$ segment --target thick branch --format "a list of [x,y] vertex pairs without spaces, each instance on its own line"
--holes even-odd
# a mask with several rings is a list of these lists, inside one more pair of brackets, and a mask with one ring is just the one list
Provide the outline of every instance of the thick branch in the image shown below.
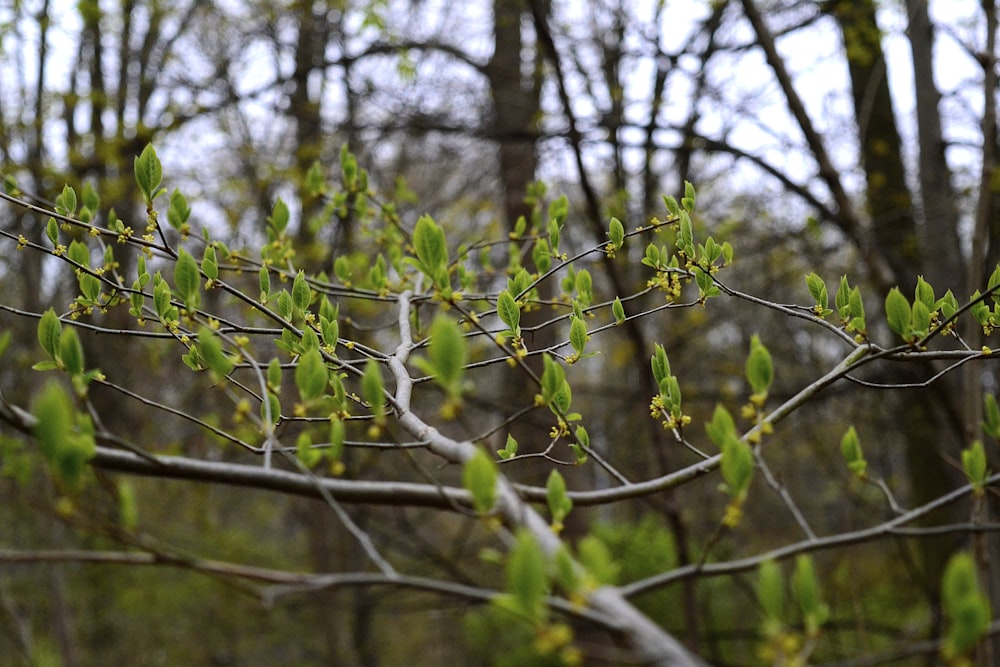
[[[586,600],[594,610],[616,620],[623,631],[626,641],[642,660],[658,667],[696,666],[705,664],[687,651],[677,640],[649,619],[624,598],[618,588],[606,586],[591,593]],[[428,449],[451,463],[465,463],[477,453],[477,448],[472,442],[452,440],[424,422],[409,409],[412,380],[404,365],[413,346],[410,333],[410,293],[404,292],[399,298],[400,310],[398,318],[401,342],[396,351],[387,362],[396,382],[395,406],[399,424],[412,436],[428,443]],[[516,526],[529,531],[540,547],[551,559],[560,551],[570,552],[544,518],[521,498],[510,482],[502,475],[498,475],[495,510],[508,526]],[[577,562],[572,565],[583,574],[584,568]]]

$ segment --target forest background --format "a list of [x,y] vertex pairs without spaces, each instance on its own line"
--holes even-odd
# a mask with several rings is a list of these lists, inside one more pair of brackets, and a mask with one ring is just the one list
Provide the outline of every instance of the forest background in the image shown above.
[[4,664],[700,664],[931,664],[994,663],[998,585],[992,468],[1000,429],[991,333],[999,322],[1000,213],[998,209],[995,5],[913,0],[660,2],[525,0],[485,2],[38,2],[0,6],[0,244],[0,498],[0,661]]

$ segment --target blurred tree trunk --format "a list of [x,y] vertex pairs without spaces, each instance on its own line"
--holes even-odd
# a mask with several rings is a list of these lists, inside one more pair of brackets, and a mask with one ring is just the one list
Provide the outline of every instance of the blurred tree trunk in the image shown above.
[[[1000,190],[997,186],[998,156],[996,42],[998,23],[995,3],[983,0],[981,4],[986,24],[985,52],[978,56],[984,73],[983,95],[983,117],[981,123],[983,146],[979,190],[971,247],[972,251],[966,274],[969,288],[983,289],[988,277],[1000,261]],[[997,536],[987,532],[975,536],[974,543],[980,579],[986,585],[992,609],[1000,609],[1000,571],[994,562],[998,541]],[[980,436],[984,393],[984,369],[978,372],[966,367],[963,376],[964,383],[966,440],[970,442]],[[995,664],[996,655],[1000,655],[1000,638],[993,636],[977,645],[976,658],[979,667],[987,667]],[[986,496],[985,502],[974,504],[972,520],[988,524],[997,513],[997,500],[995,496]],[[966,333],[966,340],[973,349],[980,348],[983,342],[983,332],[973,324]]]
[[960,299],[971,291],[965,283],[965,277],[959,269],[963,264],[957,228],[958,212],[952,181],[952,175],[946,160],[940,109],[941,95],[936,85],[933,68],[934,29],[929,17],[926,0],[906,0],[909,23],[907,34],[912,56],[914,79],[921,83],[915,87],[917,128],[919,152],[919,197],[922,228],[920,248],[922,257],[935,257],[934,261],[925,262],[922,269],[927,281],[941,289],[949,285]]
[[894,281],[905,289],[914,284],[920,269],[919,245],[911,195],[902,158],[902,144],[896,124],[879,29],[872,0],[860,0],[849,3],[834,3],[834,15],[840,27],[848,64],[862,166],[866,181],[865,203],[873,240],[891,268]]
[[[924,218],[923,243],[918,227],[903,158],[902,144],[896,122],[874,1],[870,0],[832,3],[832,12],[840,28],[848,63],[861,159],[866,181],[866,205],[873,240],[891,269],[894,282],[906,293],[910,293],[918,275],[927,275],[939,296],[950,286],[961,298],[965,267],[960,252],[955,204],[944,154],[938,105],[940,99],[931,70],[932,35],[924,6],[912,14],[909,35],[916,78],[919,150],[919,177]],[[895,421],[905,442],[912,498],[921,505],[946,493],[956,482],[945,461],[965,446],[960,407],[952,402],[959,384],[957,375],[940,380],[931,391],[919,391],[919,400],[901,402]],[[938,605],[940,580],[949,557],[958,544],[954,539],[924,539],[918,542],[923,556],[925,586],[935,611]],[[913,367],[893,381],[919,383],[934,372],[930,367]],[[946,520],[955,510],[951,509],[928,519],[935,524]],[[962,401],[981,403],[981,390],[964,396]]]
[[[822,137],[814,128],[760,12],[753,0],[743,0],[743,5],[789,105],[818,164],[821,176],[837,202],[837,224],[859,249],[875,289],[882,295],[893,285],[910,294],[917,278],[932,263],[944,283],[934,285],[939,296],[965,272],[958,251],[957,220],[942,218],[957,207],[948,196],[947,166],[941,158],[940,121],[936,105],[940,96],[933,91],[924,91],[917,103],[928,106],[920,112],[921,181],[943,179],[920,199],[933,204],[925,213],[927,234],[935,233],[935,255],[922,254],[922,247],[891,97],[874,1],[824,2],[819,6],[837,21],[847,60],[861,166],[865,176],[865,222],[857,215],[840,175],[833,167]],[[954,482],[944,457],[956,455],[963,442],[961,407],[954,402],[956,393],[945,388],[955,381],[950,378],[918,393],[919,399],[900,402],[893,420],[905,445],[912,501],[919,504],[942,495]],[[917,545],[923,552],[924,586],[934,609],[938,607],[940,578],[946,561],[956,544],[947,539],[924,540]],[[909,38],[918,43],[914,51],[915,67],[922,73],[932,44],[920,42],[932,38],[930,31],[920,29],[919,19]],[[932,374],[931,368],[912,368],[884,381],[919,384]],[[918,79],[918,86],[934,87],[933,77]],[[941,514],[928,520],[942,521]]]
[[297,34],[294,43],[294,69],[290,78],[291,91],[288,97],[288,113],[295,124],[293,166],[292,173],[298,201],[302,203],[301,219],[297,238],[299,249],[309,257],[318,256],[327,257],[328,253],[311,248],[315,235],[307,222],[322,209],[322,202],[307,191],[305,180],[308,170],[321,156],[323,146],[322,135],[322,94],[326,46],[330,35],[327,3],[315,3],[310,0],[295,0],[292,10],[297,20]]
[[[37,53],[38,69],[33,91],[25,90],[23,100],[33,100],[34,108],[30,110],[22,110],[22,117],[19,124],[25,122],[27,116],[32,119],[32,127],[25,133],[27,158],[26,167],[28,182],[23,185],[28,193],[39,195],[47,189],[45,146],[46,91],[45,79],[48,74],[49,4],[46,0],[38,12],[40,19],[38,25],[39,31]],[[42,253],[18,253],[22,280],[25,307],[37,313],[42,302],[41,278],[43,257]],[[20,227],[19,231],[32,239],[40,230],[30,228],[37,223],[35,216],[25,214],[18,216]],[[6,134],[9,128],[3,128]]]
[[547,0],[494,0],[494,52],[486,68],[493,106],[493,130],[499,145],[500,184],[502,189],[503,211],[508,228],[512,229],[517,218],[522,215],[530,221],[530,207],[525,201],[528,187],[534,180],[537,167],[536,142],[540,117],[541,61],[539,50],[535,48],[533,61],[525,62],[522,58],[527,46],[522,26],[526,16],[530,16],[530,2],[543,3]]

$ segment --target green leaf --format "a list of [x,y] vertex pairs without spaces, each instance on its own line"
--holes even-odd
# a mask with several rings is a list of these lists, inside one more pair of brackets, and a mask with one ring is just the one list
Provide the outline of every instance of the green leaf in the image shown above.
[[982,425],[985,434],[996,440],[1000,440],[1000,410],[995,395],[987,393],[984,397],[984,421]]
[[828,292],[825,283],[820,276],[815,273],[810,273],[805,278],[809,292],[816,304],[821,310],[826,311],[829,304]]
[[520,309],[514,298],[509,291],[505,289],[498,294],[497,307],[497,312],[499,317],[514,335],[519,335]]
[[940,311],[943,320],[948,320],[954,316],[957,311],[959,306],[957,300],[950,289],[934,304],[934,309]]
[[621,568],[614,561],[612,555],[607,545],[596,536],[591,534],[584,537],[580,540],[578,547],[578,554],[580,562],[595,581],[601,585],[615,585]]
[[171,292],[168,284],[162,278],[158,272],[154,278],[154,306],[158,315],[163,321],[167,322],[174,319],[174,309],[171,302]]
[[314,329],[310,327],[305,327],[300,340],[300,347],[302,352],[319,349],[320,344],[318,335]]
[[204,326],[199,329],[198,338],[198,351],[210,370],[220,378],[229,375],[235,366],[235,362],[224,353],[221,340],[211,328]]
[[842,454],[850,470],[858,476],[861,477],[865,475],[867,467],[867,463],[864,458],[859,439],[855,429],[852,425],[845,433],[841,440],[840,446]]
[[671,217],[677,217],[680,211],[680,207],[674,197],[670,195],[663,195],[662,197],[666,208]]
[[311,468],[318,464],[323,458],[323,453],[320,449],[313,447],[312,440],[308,432],[303,432],[298,435],[296,442],[296,453],[298,458],[306,467]]
[[507,290],[513,298],[527,290],[533,279],[526,269],[520,268],[513,276],[508,278],[507,283]]
[[273,206],[271,215],[267,217],[267,221],[275,233],[279,235],[283,233],[287,227],[290,217],[288,206],[279,196]]
[[550,219],[547,227],[548,239],[548,243],[554,253],[558,253],[559,244],[561,239],[561,229],[562,227],[556,219]]
[[60,358],[63,365],[67,372],[72,376],[76,376],[81,375],[84,371],[84,352],[78,336],[75,329],[71,327],[62,332],[60,340]]
[[765,396],[773,380],[773,367],[770,353],[760,340],[758,334],[753,334],[751,338],[749,355],[746,364],[746,375],[754,394],[760,396]]
[[888,294],[885,301],[885,306],[888,325],[893,332],[902,337],[906,338],[909,333],[909,327],[911,319],[911,310],[910,305],[906,298],[897,287],[893,287]]
[[584,308],[589,307],[593,300],[592,281],[591,274],[585,269],[580,269],[576,274],[575,285],[579,301]]
[[968,480],[978,494],[982,493],[987,473],[987,462],[985,452],[981,440],[975,440],[969,447],[962,451],[961,458],[964,471]]
[[4,353],[9,346],[12,339],[12,332],[9,330],[4,330],[0,335],[0,357],[2,357]]
[[115,254],[115,250],[113,245],[107,244],[109,245],[105,245],[102,261],[105,268],[110,267],[117,266]]
[[534,537],[525,529],[518,531],[516,543],[508,556],[506,570],[507,588],[516,604],[516,608],[532,623],[539,624],[544,620],[546,613],[545,600],[548,590],[548,581],[544,556]]
[[757,594],[758,600],[766,616],[773,620],[780,620],[783,614],[784,600],[784,579],[779,565],[774,560],[766,560],[760,564],[758,577]]
[[196,260],[184,248],[180,248],[177,260],[174,269],[174,283],[187,309],[192,310],[198,307],[200,300],[199,290],[201,283],[201,278]]
[[852,292],[847,279],[847,275],[843,275],[840,280],[837,293],[835,299],[835,303],[840,319],[847,321],[850,317],[850,299]]
[[260,418],[266,421],[268,418],[268,411],[269,409],[270,421],[271,424],[277,424],[281,417],[281,410],[280,399],[272,392],[267,393],[266,401],[262,401],[260,409]]
[[658,343],[654,345],[654,354],[651,358],[652,371],[658,386],[662,384],[667,377],[671,376],[669,362],[663,346]]
[[266,266],[262,266],[259,272],[260,300],[262,303],[266,303],[269,295],[271,287],[269,270]]
[[92,212],[97,212],[100,207],[100,197],[93,185],[89,180],[83,185],[82,196],[82,204]]
[[218,279],[219,272],[216,251],[212,245],[207,245],[205,249],[201,266],[202,270],[209,279],[214,281]]
[[936,310],[935,301],[935,296],[933,287],[924,280],[923,276],[918,276],[915,290],[914,303],[921,302],[927,307],[930,312]]
[[91,426],[85,430],[79,425],[89,423],[89,419],[78,418],[69,395],[59,383],[50,380],[32,401],[32,413],[37,419],[33,432],[39,443],[39,447],[53,477],[58,483],[72,490],[79,489],[86,462],[93,457],[96,450]]
[[614,317],[616,325],[619,325],[625,322],[626,317],[623,305],[619,297],[616,297],[612,304],[612,313]]
[[332,322],[336,321],[339,317],[339,306],[334,306],[327,297],[326,295],[323,295],[320,300],[319,311],[320,318],[324,318]]
[[1000,285],[1000,264],[998,264],[988,279],[987,289],[991,292],[991,297],[996,305],[1000,305],[1000,293],[997,289]]
[[62,333],[61,322],[53,309],[49,308],[41,317],[38,325],[37,332],[38,339],[41,346],[49,355],[52,359],[58,361],[60,357],[60,348]]
[[510,238],[515,239],[521,238],[524,234],[526,230],[527,226],[527,221],[525,217],[521,214],[515,222],[514,228],[510,235]]
[[358,171],[358,165],[356,157],[350,152],[346,143],[341,145],[340,158],[341,170],[344,184],[348,190],[353,190],[357,183]]
[[815,636],[828,617],[829,613],[828,607],[822,602],[819,583],[814,570],[812,559],[807,555],[799,555],[796,560],[796,568],[792,578],[792,586],[793,596],[801,608],[806,627],[806,631],[809,636]]
[[646,247],[644,259],[642,259],[642,263],[653,268],[658,268],[660,263],[660,252],[658,247],[653,243],[649,243]]
[[546,489],[546,497],[548,506],[553,522],[554,526],[561,528],[563,521],[572,509],[573,503],[567,494],[566,484],[564,479],[557,470],[552,470],[547,480]]
[[566,546],[560,545],[557,549],[552,560],[552,571],[553,579],[563,591],[571,595],[583,593],[585,581],[581,574],[580,569],[574,561]]
[[174,189],[170,197],[167,214],[168,222],[174,229],[181,230],[188,220],[191,214],[191,210],[185,197],[178,189]]
[[70,244],[67,251],[67,257],[72,261],[84,267],[89,267],[90,263],[90,250],[87,245],[74,239]]
[[578,355],[582,355],[589,337],[587,331],[586,323],[580,318],[576,317],[571,317],[570,342],[575,351]]
[[706,240],[701,252],[702,261],[710,265],[716,261],[722,253],[722,248],[715,241],[713,237],[709,236]]
[[150,278],[146,265],[146,260],[145,255],[139,254],[137,258],[137,279],[141,287],[145,287]]
[[286,290],[281,290],[278,294],[276,304],[278,314],[285,320],[291,320],[293,316],[293,302],[291,297]]
[[266,381],[268,389],[276,392],[280,392],[282,381],[282,371],[281,364],[278,358],[272,358],[268,365],[266,373]]
[[714,279],[710,273],[705,271],[699,266],[695,266],[694,269],[696,283],[699,289],[699,297],[702,299],[707,299],[721,294],[721,290],[716,285]]
[[723,261],[725,265],[729,265],[733,263],[734,257],[734,248],[728,241],[724,241],[722,245],[722,253]]
[[305,181],[307,192],[313,197],[326,193],[326,188],[325,177],[322,166],[318,161],[314,161],[307,173]]
[[307,402],[318,398],[324,394],[328,381],[328,371],[322,355],[318,349],[310,349],[300,358],[295,370],[295,382],[302,400]]
[[78,202],[75,190],[67,184],[57,197],[55,202],[57,211],[62,215],[73,217],[76,213]]
[[118,515],[122,526],[129,531],[135,531],[138,521],[138,506],[134,486],[127,480],[118,481],[117,488],[118,506]]
[[369,358],[366,363],[362,381],[362,396],[372,412],[376,425],[380,426],[384,423],[385,415],[385,400],[380,365],[376,360]]
[[913,337],[922,337],[927,335],[930,331],[931,319],[931,311],[923,301],[917,301],[913,304],[910,327]]
[[48,381],[32,402],[32,414],[38,419],[33,432],[39,443],[40,449],[47,462],[55,462],[59,453],[66,445],[70,438],[74,420],[73,407],[69,397],[64,388],[58,382]]
[[694,252],[693,237],[693,228],[691,219],[688,213],[682,210],[679,215],[679,221],[677,237],[675,243],[676,247],[687,255],[689,259],[693,259]]
[[[568,421],[578,421],[581,417],[576,413],[569,414],[569,410],[572,403],[572,391],[569,383],[564,380],[561,387],[557,390],[548,403],[553,412],[557,414],[561,412]],[[555,367],[562,369],[557,363]]]
[[566,195],[561,195],[560,197],[551,202],[548,208],[548,215],[549,219],[561,224],[564,222],[568,214],[569,208],[569,202]]
[[624,243],[624,226],[618,218],[612,217],[610,221],[608,234],[611,241],[614,245],[616,249],[622,248]]
[[731,415],[725,407],[720,404],[716,404],[711,420],[705,424],[705,429],[707,434],[714,444],[723,450],[725,446],[733,440],[738,439],[735,423]]
[[342,419],[335,417],[331,417],[330,421],[329,440],[329,448],[327,452],[327,457],[331,460],[338,461],[342,458],[346,433],[346,426]]
[[320,320],[321,332],[323,343],[331,348],[335,348],[339,341],[339,324],[336,319],[330,320],[321,315]]
[[506,460],[516,456],[518,448],[518,442],[512,435],[508,433],[504,448],[498,451],[499,458]]
[[49,217],[46,226],[46,235],[53,247],[58,246],[58,237],[59,229],[57,221],[53,217]]
[[470,493],[474,510],[482,514],[487,513],[493,508],[496,501],[496,490],[497,472],[494,463],[486,453],[481,450],[477,449],[473,456],[466,461],[463,467],[462,479],[464,488]]
[[543,371],[541,382],[542,396],[546,403],[552,403],[558,393],[562,391],[565,384],[565,372],[562,366],[554,360],[548,353],[543,355]]
[[147,204],[151,204],[162,178],[162,166],[152,145],[148,144],[141,153],[134,161],[134,173],[136,182]]
[[430,341],[428,350],[430,371],[437,383],[454,398],[458,398],[462,388],[462,380],[467,360],[467,346],[459,325],[451,318],[439,313],[432,323],[430,331]]
[[311,291],[304,272],[300,270],[296,275],[293,281],[291,297],[293,306],[296,312],[303,313],[308,309],[311,299]]
[[720,465],[723,478],[726,484],[728,493],[736,499],[742,499],[746,495],[754,470],[754,461],[751,449],[745,442],[735,438],[731,438],[724,443]]
[[858,287],[852,287],[849,297],[849,308],[851,316],[851,325],[854,330],[863,331],[865,327],[865,312],[862,298]]
[[101,282],[97,277],[89,273],[81,273],[78,280],[81,292],[81,294],[88,303],[97,303],[99,299],[101,291]]
[[942,652],[947,659],[957,658],[968,653],[977,645],[988,629],[991,615],[988,598],[979,590],[975,563],[971,555],[960,551],[951,558],[945,570],[942,585],[942,605],[947,623],[947,627]]
[[442,268],[448,264],[448,254],[444,232],[429,215],[425,215],[418,219],[413,232],[412,239],[417,258],[428,276],[434,279]]
[[988,326],[991,313],[989,308],[981,299],[981,293],[977,289],[973,294],[970,300],[972,304],[970,310],[973,316],[986,332]]
[[329,379],[331,395],[334,405],[334,409],[344,414],[340,415],[345,417],[349,412],[349,404],[346,389],[343,383],[343,379],[347,375],[335,372],[329,374]]
[[[532,260],[539,274],[544,274],[548,272],[551,267],[552,259],[552,253],[549,244],[545,239],[537,239],[532,248]],[[530,283],[530,275],[525,270],[524,272],[528,277]],[[518,293],[522,290],[518,290],[512,293]]]
[[695,210],[696,198],[695,187],[689,182],[685,180],[684,185],[685,194],[681,201],[681,205],[689,214]]

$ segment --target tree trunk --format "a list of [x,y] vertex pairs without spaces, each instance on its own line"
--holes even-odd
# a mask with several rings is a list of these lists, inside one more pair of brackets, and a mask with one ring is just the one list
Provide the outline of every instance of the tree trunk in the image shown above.
[[[939,97],[932,89],[918,92],[918,121],[921,143],[921,180],[942,179],[923,193],[923,201],[932,205],[925,209],[925,231],[945,235],[934,239],[932,254],[923,255],[900,143],[873,0],[850,2],[831,3],[831,10],[840,27],[848,62],[861,159],[866,179],[866,208],[870,219],[872,240],[890,268],[894,282],[906,293],[912,291],[917,276],[933,263],[939,282],[932,284],[940,295],[962,274],[954,217],[946,218],[953,201],[947,198],[949,187],[936,107]],[[937,390],[920,390],[915,399],[900,402],[893,421],[903,439],[913,502],[921,504],[945,494],[954,484],[944,458],[961,440],[960,418],[941,382]],[[933,633],[938,633],[940,582],[947,560],[958,544],[955,540],[925,539],[918,542],[923,557],[924,585],[934,613]],[[918,384],[934,371],[929,367],[913,366],[892,381]],[[914,48],[914,69],[929,77],[924,60],[930,56],[930,44],[921,43]],[[920,25],[919,21],[911,27],[911,41],[921,42],[928,28]],[[927,518],[931,524],[949,520],[948,510]],[[919,79],[918,88],[933,88],[933,79]]]
[[[532,63],[522,62],[522,54],[526,45],[522,29],[522,20],[529,11],[528,0],[494,0],[494,30],[495,50],[487,68],[493,107],[493,130],[499,144],[500,179],[503,190],[503,211],[508,227],[512,228],[518,216],[530,216],[530,207],[524,202],[528,187],[534,179],[537,166],[536,144],[537,134],[537,123],[540,117],[540,94],[539,57]],[[531,67],[530,76],[525,76],[525,69]]]
[[969,293],[961,269],[963,263],[957,229],[958,212],[951,180],[952,175],[946,161],[940,109],[941,96],[935,82],[933,68],[933,26],[929,20],[926,0],[906,0],[909,22],[907,34],[911,48],[914,78],[920,85],[915,86],[919,154],[920,212],[922,218],[921,253],[924,257],[935,256],[935,261],[926,263],[922,268],[926,279],[941,291],[950,286],[959,299]]

